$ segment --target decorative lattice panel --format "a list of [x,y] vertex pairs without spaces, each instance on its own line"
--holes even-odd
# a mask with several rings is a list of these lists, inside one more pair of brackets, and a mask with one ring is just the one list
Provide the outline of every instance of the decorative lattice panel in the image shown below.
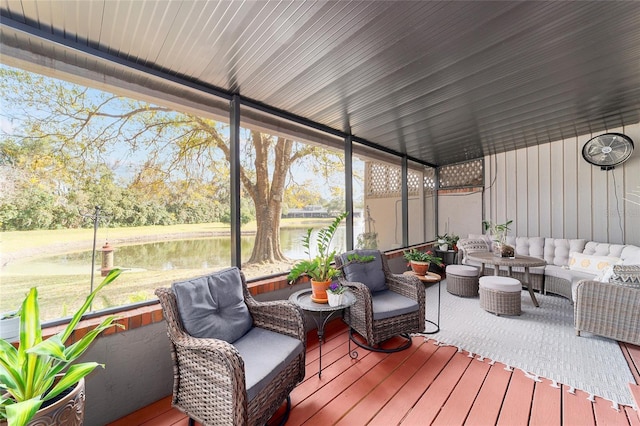
[[439,170],[440,188],[468,187],[471,186],[481,186],[484,184],[483,179],[483,161],[479,159],[463,163],[460,163],[441,167]]
[[[366,163],[366,170],[367,198],[376,198],[401,197],[402,185],[402,175],[400,166],[385,163],[373,162]],[[420,171],[412,170],[408,170],[408,192],[410,196],[418,196],[420,193],[420,185],[424,175]]]

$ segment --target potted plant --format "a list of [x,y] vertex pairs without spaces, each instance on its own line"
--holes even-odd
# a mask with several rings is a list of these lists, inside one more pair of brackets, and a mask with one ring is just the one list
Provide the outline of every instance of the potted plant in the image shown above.
[[[64,330],[43,341],[37,289],[31,288],[18,313],[20,321],[20,336],[17,348],[4,339],[0,341],[0,423],[14,426],[22,426],[41,418],[51,419],[56,417],[49,411],[68,406],[75,397],[74,411],[76,418],[68,420],[65,425],[82,425],[84,414],[84,378],[100,364],[93,362],[73,364],[86,350],[97,336],[104,330],[113,326],[122,326],[115,322],[117,316],[109,316],[75,343],[65,346],[65,344],[100,290],[120,276],[121,270],[115,269],[109,273],[98,287],[90,294]],[[49,424],[45,421],[37,424]]]
[[342,304],[344,298],[344,294],[346,290],[346,287],[342,285],[339,281],[334,281],[328,286],[327,292],[328,302],[330,306],[338,306]]
[[[292,284],[303,275],[310,277],[312,288],[312,300],[317,303],[328,303],[327,289],[331,283],[340,273],[339,269],[334,266],[333,261],[336,254],[336,250],[331,250],[330,246],[336,231],[341,221],[348,216],[348,212],[344,212],[335,218],[333,222],[326,227],[319,230],[317,234],[316,249],[316,255],[312,258],[310,249],[311,243],[311,235],[314,228],[309,228],[302,241],[308,259],[301,260],[294,265],[287,277],[290,284]],[[356,254],[348,255],[348,263],[342,266],[355,262],[367,262],[373,260],[374,256],[360,256]]]
[[404,257],[409,263],[414,273],[418,275],[426,275],[428,271],[429,267],[432,262],[439,266],[442,266],[442,259],[436,256],[430,251],[423,252],[416,249],[412,249],[408,251],[404,251]]
[[1,314],[0,321],[0,339],[3,339],[12,342],[17,340],[19,336],[19,323],[20,319],[17,311]]
[[490,235],[492,235],[494,243],[493,242],[492,250],[495,255],[501,257],[514,257],[515,253],[515,249],[511,246],[507,244],[506,239],[509,230],[509,226],[514,220],[509,220],[502,224],[495,224],[490,221],[483,221],[483,226],[485,231],[489,231]]
[[453,235],[448,235],[446,238],[448,246],[452,249],[452,250],[457,251],[457,244],[459,240],[460,237],[458,235],[452,234]]
[[449,246],[448,236],[449,235],[445,234],[441,236],[439,234],[437,237],[437,242],[439,250],[443,251],[447,251]]

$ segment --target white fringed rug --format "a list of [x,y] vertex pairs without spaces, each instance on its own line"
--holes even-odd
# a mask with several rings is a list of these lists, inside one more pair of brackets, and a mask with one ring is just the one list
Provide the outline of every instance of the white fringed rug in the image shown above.
[[[446,280],[442,282],[440,332],[425,336],[441,343],[454,346],[472,353],[581,390],[617,403],[634,406],[628,383],[636,383],[617,341],[583,332],[581,337],[576,336],[573,326],[573,306],[566,298],[535,293],[541,307],[535,308],[527,291],[522,292],[522,316],[497,316],[480,309],[478,297],[465,298],[452,295],[446,292]],[[432,284],[427,286],[427,319],[435,321],[437,310],[438,284]],[[433,325],[426,323],[426,331],[433,330]]]

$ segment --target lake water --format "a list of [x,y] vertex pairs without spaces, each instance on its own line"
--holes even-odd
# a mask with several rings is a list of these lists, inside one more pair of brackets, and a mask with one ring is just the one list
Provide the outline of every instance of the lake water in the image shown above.
[[[230,238],[226,236],[157,242],[114,247],[114,265],[121,268],[141,270],[205,269],[230,266]],[[3,268],[3,274],[10,275],[70,275],[87,273],[91,260],[92,252],[83,252],[69,253],[10,264]],[[281,228],[280,233],[281,244],[284,255],[291,259],[300,259],[305,257],[301,241],[307,230],[302,228]],[[254,242],[254,236],[242,236],[241,241],[241,253],[243,261],[249,259]],[[343,251],[346,246],[344,226],[339,229],[334,238],[334,244],[338,251]],[[101,264],[101,252],[96,252],[95,264],[98,269]]]

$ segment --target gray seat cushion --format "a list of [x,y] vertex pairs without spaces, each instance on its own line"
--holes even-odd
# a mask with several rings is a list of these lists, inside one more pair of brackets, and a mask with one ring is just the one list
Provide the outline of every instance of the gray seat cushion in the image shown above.
[[234,342],[233,346],[237,349],[245,364],[245,379],[249,402],[266,386],[272,381],[275,376],[285,369],[288,364],[304,350],[302,342],[297,339],[261,328],[254,327],[246,334]]
[[418,311],[419,307],[418,303],[414,300],[389,290],[386,290],[373,293],[372,292],[373,320],[380,320],[416,311]]
[[375,292],[388,289],[382,263],[380,251],[374,250],[354,250],[340,255],[343,264],[348,263],[348,256],[355,253],[361,256],[374,256],[374,260],[366,263],[351,263],[343,268],[344,277],[347,281],[354,282],[359,282],[364,284],[369,288],[371,292]]
[[176,296],[177,307],[185,330],[192,336],[200,338],[216,338],[232,343],[242,336],[252,327],[253,321],[244,300],[242,283],[238,268],[233,267],[212,274],[186,281],[173,283],[172,288]]

